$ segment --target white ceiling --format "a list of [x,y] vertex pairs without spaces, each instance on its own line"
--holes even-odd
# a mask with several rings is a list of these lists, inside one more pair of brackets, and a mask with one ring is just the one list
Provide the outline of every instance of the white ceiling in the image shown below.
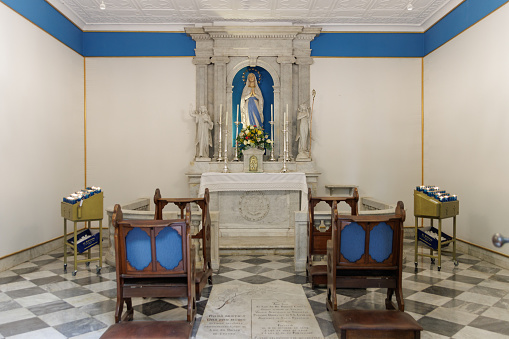
[[[297,25],[322,27],[324,31],[390,31],[423,32],[465,0],[104,0],[107,9],[100,10],[101,0],[45,0],[49,3],[84,31],[182,31],[183,27],[199,25]],[[410,2],[414,8],[410,11],[406,8]]]

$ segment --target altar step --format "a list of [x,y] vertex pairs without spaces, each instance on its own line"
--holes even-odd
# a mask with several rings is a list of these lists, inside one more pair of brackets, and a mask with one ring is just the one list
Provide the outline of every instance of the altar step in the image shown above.
[[277,254],[294,255],[294,237],[278,236],[264,236],[256,237],[252,236],[246,237],[237,237],[232,236],[228,237],[223,237],[219,238],[219,251],[220,255],[264,255]]

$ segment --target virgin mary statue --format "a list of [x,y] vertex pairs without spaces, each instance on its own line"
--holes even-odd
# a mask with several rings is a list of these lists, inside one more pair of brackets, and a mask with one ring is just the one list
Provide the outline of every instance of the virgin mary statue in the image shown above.
[[256,77],[254,73],[249,73],[247,77],[247,81],[242,93],[241,102],[242,122],[243,126],[250,125],[252,126],[263,127],[263,97],[260,89],[257,83]]

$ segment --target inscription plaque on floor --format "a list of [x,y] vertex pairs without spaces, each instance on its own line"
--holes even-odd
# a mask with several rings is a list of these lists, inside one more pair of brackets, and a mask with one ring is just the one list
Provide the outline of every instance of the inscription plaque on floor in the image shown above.
[[221,285],[213,286],[204,314],[201,320],[196,338],[201,339],[223,338],[248,339],[267,339],[276,337],[316,339],[323,338],[322,334],[302,287],[281,281],[276,281],[261,285],[240,284],[236,282],[231,284],[226,283]]
[[267,299],[258,300],[254,299],[251,304],[252,306],[252,338],[263,339],[267,339],[276,337],[318,339],[323,338],[321,335],[317,336],[315,327],[316,321],[310,307],[309,302],[305,299],[294,299],[283,301],[278,301]]

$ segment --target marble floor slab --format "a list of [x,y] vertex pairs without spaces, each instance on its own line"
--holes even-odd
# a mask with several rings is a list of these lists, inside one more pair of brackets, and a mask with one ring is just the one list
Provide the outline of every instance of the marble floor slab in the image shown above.
[[[28,339],[51,338],[97,339],[113,323],[116,297],[115,268],[105,264],[98,276],[94,268],[79,264],[77,276],[63,272],[63,250],[56,250],[14,267],[0,273],[0,338]],[[418,270],[414,266],[414,244],[412,238],[405,238],[404,243],[404,255],[407,259],[403,269],[403,292],[406,311],[424,327],[421,338],[484,338],[509,338],[509,271],[464,253],[458,252],[459,267],[453,266],[450,252],[444,252],[441,271],[426,258],[419,258]],[[304,295],[324,339],[337,339],[336,334],[325,306],[325,285],[312,290],[304,272],[295,272],[293,255],[237,255],[221,256],[221,265],[213,276],[213,286],[206,286],[197,305],[197,314],[192,335],[195,339],[199,331],[204,326],[209,298],[222,290],[222,286],[236,286],[238,292],[260,289],[264,291],[273,285],[288,286],[289,291],[300,290]],[[133,298],[134,321],[153,320],[185,320],[186,301],[181,298]],[[239,314],[249,314],[258,328],[265,326],[265,332],[255,332],[254,336],[262,336],[269,332],[273,338],[284,338],[283,332],[288,326],[283,314],[271,324],[281,324],[280,329],[266,322],[272,302],[279,302],[278,298],[262,296],[253,302],[239,306]],[[375,288],[365,289],[340,289],[336,291],[340,308],[383,309],[386,290]],[[309,309],[300,297],[288,304],[305,311],[305,317],[309,320]],[[299,320],[291,324],[298,328]],[[292,291],[286,299],[291,300]],[[293,316],[301,316],[299,311]],[[253,307],[259,311],[253,313]]]
[[226,338],[244,339],[292,338],[321,339],[323,336],[307,298],[301,286],[280,280],[274,280],[262,285],[242,284],[228,282],[213,288],[208,300],[196,337],[198,339],[209,339]]

